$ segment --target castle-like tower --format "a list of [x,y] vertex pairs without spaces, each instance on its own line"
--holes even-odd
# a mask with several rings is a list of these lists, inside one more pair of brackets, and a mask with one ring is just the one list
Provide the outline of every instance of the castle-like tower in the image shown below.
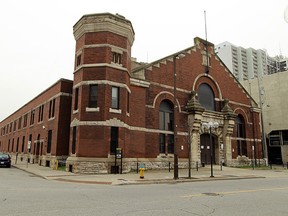
[[122,145],[120,142],[125,142],[125,130],[117,127],[117,123],[113,122],[113,118],[124,122],[128,121],[129,115],[129,98],[131,91],[129,86],[129,82],[131,69],[131,49],[134,39],[134,31],[131,22],[124,17],[118,14],[115,15],[108,13],[84,15],[74,26],[74,36],[76,41],[75,60],[73,89],[72,110],[70,138],[70,154],[67,161],[71,172],[72,166],[74,171],[82,171],[89,165],[93,166],[97,164],[96,170],[110,170],[114,163],[116,148]]

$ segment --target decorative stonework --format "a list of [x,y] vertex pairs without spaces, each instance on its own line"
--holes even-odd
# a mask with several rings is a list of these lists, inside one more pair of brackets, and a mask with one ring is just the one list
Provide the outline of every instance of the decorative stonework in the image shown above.
[[82,35],[86,33],[91,32],[110,31],[128,38],[130,45],[132,45],[134,41],[134,31],[131,22],[124,17],[120,15],[116,14],[116,15],[109,13],[100,13],[98,14],[91,14],[85,15],[73,26],[75,40],[78,40]]

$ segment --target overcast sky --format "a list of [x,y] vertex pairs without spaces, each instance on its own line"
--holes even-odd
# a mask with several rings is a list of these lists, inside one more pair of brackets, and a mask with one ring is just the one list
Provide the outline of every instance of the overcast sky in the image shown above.
[[0,121],[7,117],[57,81],[61,78],[73,79],[73,73],[75,42],[73,34],[73,25],[85,14],[108,12],[121,14],[131,21],[135,32],[135,39],[132,49],[132,56],[143,62],[150,62],[191,46],[194,44],[193,39],[197,37],[205,38],[204,10],[206,13],[208,40],[216,45],[225,41],[229,41],[237,46],[241,46],[245,48],[266,49],[270,56],[281,54],[288,57],[288,24],[284,19],[285,9],[288,5],[288,0],[216,0],[204,0],[198,1],[194,0],[158,0],[147,0],[143,1],[127,0],[12,0],[1,2],[0,13],[1,30],[0,37],[0,69]]

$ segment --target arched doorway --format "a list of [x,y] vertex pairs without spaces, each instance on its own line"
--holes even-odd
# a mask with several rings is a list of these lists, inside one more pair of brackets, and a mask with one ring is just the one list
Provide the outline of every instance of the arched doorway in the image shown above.
[[[210,135],[207,133],[205,133],[200,136],[200,140],[201,158],[201,164],[211,164],[211,152],[210,139]],[[215,163],[215,147],[216,149],[215,142],[215,138],[212,134],[212,161],[214,165]]]

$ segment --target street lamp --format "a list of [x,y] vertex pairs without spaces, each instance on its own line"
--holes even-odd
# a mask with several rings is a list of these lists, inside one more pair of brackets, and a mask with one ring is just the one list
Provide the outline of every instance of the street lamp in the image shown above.
[[174,146],[174,179],[178,179],[179,178],[178,171],[178,151],[176,143],[177,130],[176,118],[177,106],[176,87],[177,83],[176,82],[177,78],[176,67],[176,59],[177,59],[181,58],[185,56],[183,53],[178,53],[173,56],[173,96],[173,102],[174,106],[173,121],[174,139],[173,138]]
[[211,173],[210,177],[214,177],[213,172],[213,151],[212,147],[213,149],[212,140],[212,129],[217,129],[219,127],[219,123],[217,122],[213,122],[209,121],[211,122],[207,123],[206,122],[202,124],[202,127],[205,129],[209,130],[210,142],[210,157],[211,169]]

